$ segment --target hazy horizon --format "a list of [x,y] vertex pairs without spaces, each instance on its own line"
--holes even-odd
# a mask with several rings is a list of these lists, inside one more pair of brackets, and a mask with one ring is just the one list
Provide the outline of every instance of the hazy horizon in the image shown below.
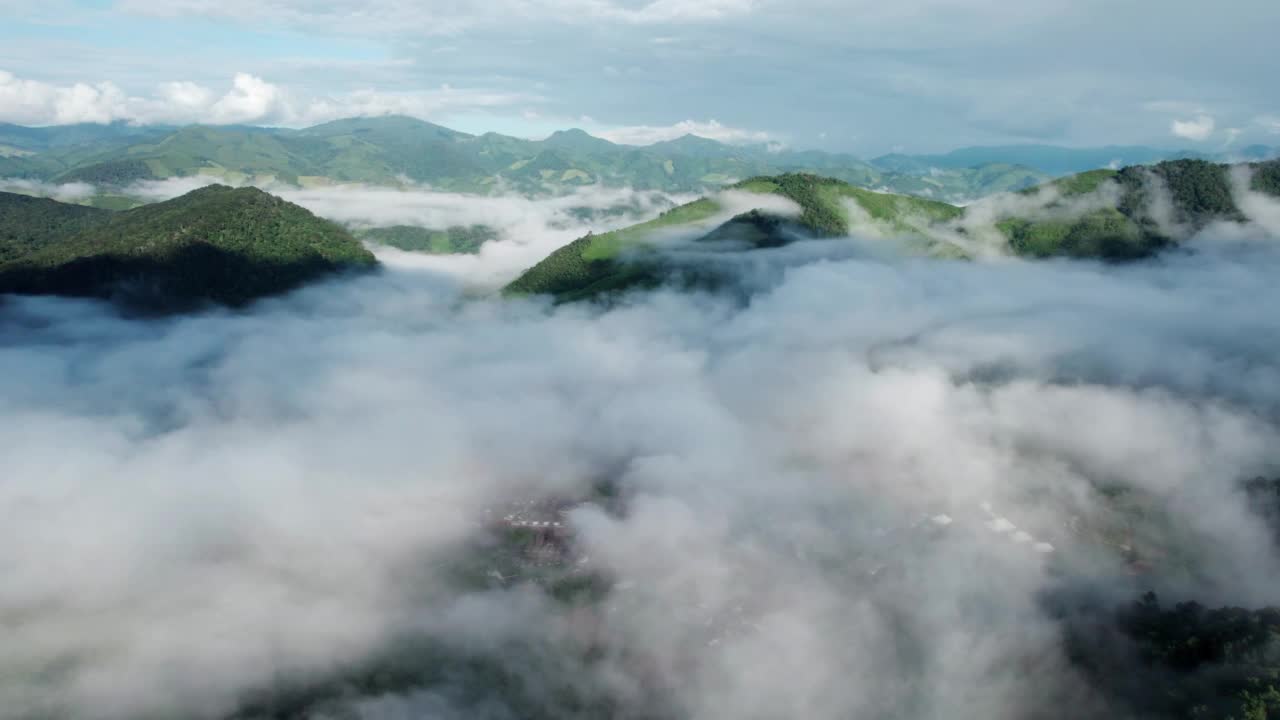
[[863,154],[936,152],[963,146],[1034,142],[1075,146],[1182,143],[1206,151],[1273,141],[1280,129],[1280,94],[1267,72],[1269,29],[1280,23],[1280,7],[1261,0],[1239,0],[1208,14],[1197,2],[1069,3],[1062,0],[1010,8],[1003,3],[920,0],[895,5],[749,0],[623,2],[619,0],[507,0],[482,6],[361,0],[348,4],[317,4],[299,0],[153,2],[149,0],[10,0],[0,35],[0,121],[35,124],[112,120],[242,122],[300,125],[366,113],[400,112],[473,133],[488,130],[524,137],[575,126],[626,143],[667,139],[689,132],[721,140],[770,142]]

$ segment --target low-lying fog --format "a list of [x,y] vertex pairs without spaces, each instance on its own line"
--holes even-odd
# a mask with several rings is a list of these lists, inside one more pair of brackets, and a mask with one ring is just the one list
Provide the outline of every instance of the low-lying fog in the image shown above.
[[[1214,228],[1156,261],[1114,266],[1083,262],[935,261],[898,256],[882,241],[813,241],[756,253],[739,265],[751,302],[658,290],[605,308],[472,296],[475,279],[506,277],[582,231],[554,228],[541,205],[537,216],[511,216],[509,237],[475,258],[406,261],[395,253],[381,274],[320,284],[243,311],[148,321],[123,318],[97,302],[10,297],[0,308],[0,718],[208,718],[283,714],[271,698],[291,694],[290,716],[321,718],[801,718],[894,717],[1005,718],[1106,716],[1105,700],[1064,660],[1058,628],[1040,598],[1066,586],[1126,602],[1141,590],[1242,606],[1280,602],[1279,562],[1266,527],[1246,506],[1237,481],[1280,468],[1280,244],[1262,229]],[[561,603],[532,583],[474,583],[457,572],[494,509],[536,498],[588,499],[565,514],[580,570],[608,580],[590,604]],[[1132,520],[1103,489],[1119,487],[1160,511]],[[333,214],[361,223],[361,205],[380,201],[374,190]],[[1136,573],[1119,545],[1141,545],[1148,568]],[[476,209],[475,223],[502,216],[498,206]],[[399,208],[422,223],[433,207]],[[623,500],[599,500],[602,482]]]

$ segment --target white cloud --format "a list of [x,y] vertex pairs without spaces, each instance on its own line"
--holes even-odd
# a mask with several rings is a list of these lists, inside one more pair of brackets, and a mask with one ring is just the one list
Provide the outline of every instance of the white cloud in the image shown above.
[[243,73],[237,73],[234,78],[232,90],[218,100],[209,108],[212,122],[217,124],[250,122],[279,115],[287,110],[280,106],[281,96],[279,88],[256,77]]
[[93,84],[77,83],[67,86],[55,86],[35,81],[21,79],[10,73],[0,69],[0,121],[30,124],[104,123],[120,119],[129,101],[120,88],[109,82]]
[[686,120],[667,126],[628,126],[596,131],[595,134],[616,143],[632,145],[646,145],[679,138],[685,135],[693,135],[733,144],[764,142],[771,141],[772,135],[767,132],[726,126],[714,119],[703,122]]
[[1196,141],[1203,141],[1209,138],[1213,133],[1215,126],[1215,119],[1208,115],[1199,115],[1193,119],[1187,120],[1173,120],[1171,124],[1171,131],[1175,136]]
[[437,89],[411,92],[381,92],[370,89],[320,96],[299,93],[246,72],[234,74],[231,87],[223,93],[191,81],[161,82],[149,96],[129,95],[110,82],[92,84],[84,82],[63,86],[19,78],[10,72],[0,71],[0,121],[31,125],[58,125],[83,122],[186,123],[196,122],[212,124],[253,123],[292,126],[303,126],[345,117],[402,114],[429,120],[445,112],[539,102],[537,95],[443,86]]
[[18,178],[0,178],[0,191],[34,196],[51,198],[64,202],[76,202],[91,197],[97,190],[92,184],[77,182],[58,184],[54,184],[33,180]]

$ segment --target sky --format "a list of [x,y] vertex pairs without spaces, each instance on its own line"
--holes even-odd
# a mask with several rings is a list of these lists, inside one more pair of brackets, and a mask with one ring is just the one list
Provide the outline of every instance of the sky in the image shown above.
[[1212,6],[1185,0],[1044,0],[1014,4],[992,0],[787,0],[494,0],[484,3],[424,0],[0,0],[0,121],[37,125],[112,121],[242,123],[301,126],[345,116],[404,113],[470,132],[495,131],[532,138],[575,126],[616,141],[641,144],[692,133],[731,142],[767,142],[872,155],[888,152],[935,152],[972,144],[1045,143],[1078,146],[1137,143],[1215,151],[1251,143],[1280,144],[1280,89],[1273,81],[1272,29],[1280,25],[1280,5],[1269,0],[1232,0]]

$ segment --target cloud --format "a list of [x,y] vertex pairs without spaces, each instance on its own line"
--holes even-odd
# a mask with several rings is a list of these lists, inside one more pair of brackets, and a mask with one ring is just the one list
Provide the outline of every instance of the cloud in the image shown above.
[[595,131],[596,135],[616,143],[631,145],[648,145],[659,142],[677,139],[687,134],[733,144],[756,143],[766,142],[774,138],[766,131],[751,130],[726,126],[714,119],[703,122],[691,120],[684,120],[668,126],[638,126],[618,127]]
[[56,184],[20,178],[0,178],[0,191],[50,198],[64,202],[77,202],[89,198],[96,193],[97,189],[91,184],[79,182]]
[[[514,194],[472,195],[437,191],[410,184],[400,188],[354,184],[302,189],[282,182],[261,187],[322,216],[356,229],[402,225],[441,229],[457,226],[485,225],[498,232],[499,239],[484,244],[478,254],[433,256],[401,252],[388,248],[375,248],[385,262],[448,273],[474,287],[492,290],[506,283],[557,248],[589,232],[604,232],[647,220],[676,205],[693,200],[693,196],[637,191],[625,188],[581,187],[561,196],[536,200]],[[167,200],[207,185],[228,182],[210,175],[139,182],[119,192],[151,202]],[[80,184],[76,186],[30,186],[33,191],[72,197],[93,188]]]
[[[754,292],[748,304],[726,296],[653,290],[602,308],[475,296],[456,268],[391,265],[380,274],[335,280],[239,311],[155,320],[122,317],[97,302],[6,297],[0,305],[0,440],[6,475],[0,486],[0,622],[8,631],[0,650],[0,717],[69,716],[100,720],[145,716],[219,717],[280,712],[299,717],[543,718],[595,714],[699,719],[874,716],[1034,718],[1125,715],[1068,662],[1057,621],[1040,600],[1057,592],[1096,593],[1103,607],[1147,588],[1211,603],[1277,602],[1275,547],[1233,483],[1279,466],[1280,358],[1272,310],[1280,301],[1280,245],[1255,226],[1243,237],[1201,236],[1157,263],[935,261],[906,257],[857,239],[807,242],[746,255],[708,253],[702,261],[735,267]],[[567,502],[572,541],[522,564],[484,528],[525,498]],[[453,203],[354,189],[353,201],[327,210],[384,221],[434,218]],[[459,211],[489,214],[536,212],[511,205],[479,205]],[[341,203],[338,193],[312,196],[312,203]],[[1126,542],[1147,568],[1126,563]]]
[[[222,68],[240,70],[301,94],[340,97],[361,89],[407,93],[448,83],[508,95],[537,93],[548,118],[590,114],[610,126],[661,126],[684,118],[711,118],[796,139],[829,131],[831,148],[876,155],[898,145],[910,152],[946,151],[957,146],[1035,141],[1075,146],[1167,142],[1170,119],[1192,120],[1210,108],[1218,126],[1247,128],[1241,144],[1267,142],[1265,130],[1249,121],[1274,111],[1280,98],[1265,69],[1266,29],[1280,22],[1280,5],[1252,0],[1208,19],[1191,4],[1139,0],[1133,11],[1119,14],[1107,3],[1052,0],[1009,8],[1007,3],[924,0],[890,4],[865,1],[647,2],[588,0],[501,0],[485,3],[360,0],[320,3],[303,0],[127,0],[96,11],[67,3],[40,3],[11,14],[22,25],[0,50],[0,67],[62,86],[102,77],[131,95],[149,95],[158,83],[187,79],[224,93]],[[152,25],[168,44],[116,47],[108,32]],[[221,41],[228,20],[244,32],[235,43]],[[832,120],[855,118],[856,131],[832,131]],[[1162,16],[1165,33],[1157,38],[1144,18]],[[195,37],[198,48],[183,46],[180,37]],[[677,43],[654,43],[653,38],[679,38]]]
[[1215,119],[1208,115],[1199,115],[1193,119],[1187,120],[1172,120],[1170,127],[1170,132],[1177,137],[1197,141],[1207,140],[1213,133],[1215,126]]
[[112,83],[57,85],[22,79],[0,70],[0,121],[32,125],[58,125],[83,122],[104,123],[120,121],[147,124],[156,123],[257,124],[301,127],[347,117],[399,114],[428,119],[447,113],[539,102],[537,95],[442,86],[438,89],[407,92],[383,92],[365,89],[330,95],[314,95],[296,92],[247,73],[235,73],[230,89],[223,93],[190,81],[172,81],[159,84],[150,96],[127,95]]
[[121,89],[109,82],[93,84],[81,83],[58,87],[34,81],[20,79],[11,73],[0,70],[0,121],[29,124],[107,123],[121,118],[126,112],[127,99]]

